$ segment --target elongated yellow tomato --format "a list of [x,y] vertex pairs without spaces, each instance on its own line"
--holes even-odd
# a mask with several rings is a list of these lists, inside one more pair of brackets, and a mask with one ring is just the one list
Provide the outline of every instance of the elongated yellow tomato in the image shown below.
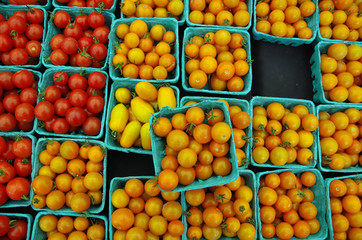
[[172,88],[170,87],[160,87],[158,91],[158,96],[157,100],[159,109],[160,109],[163,107],[168,106],[171,108],[176,108],[176,97],[174,92]]
[[154,101],[157,99],[157,89],[155,86],[148,82],[138,82],[135,87],[135,90],[138,96],[144,100],[149,102]]
[[149,119],[151,115],[155,112],[154,109],[151,104],[139,97],[136,97],[131,100],[131,104],[132,110],[138,121],[139,121],[143,123],[149,122]]
[[130,148],[136,141],[139,137],[140,136],[141,124],[139,121],[133,121],[129,123],[128,123],[125,128],[122,134],[120,141],[120,145],[125,148]]
[[147,150],[151,150],[151,145],[150,128],[150,124],[148,123],[146,123],[142,125],[140,133],[142,145],[142,148]]
[[121,104],[118,104],[112,109],[111,114],[109,125],[109,128],[113,131],[122,132],[124,129],[128,121],[129,115],[129,113],[127,109],[124,104],[120,103]]

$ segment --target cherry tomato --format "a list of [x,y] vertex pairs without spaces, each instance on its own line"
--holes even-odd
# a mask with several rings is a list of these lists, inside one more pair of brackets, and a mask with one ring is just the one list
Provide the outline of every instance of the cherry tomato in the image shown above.
[[18,105],[15,110],[15,118],[20,122],[28,123],[33,121],[35,117],[34,112],[34,106],[29,103],[22,103]]
[[107,43],[108,41],[108,36],[110,32],[109,27],[107,26],[103,26],[99,27],[98,26],[95,30],[94,28],[93,34],[95,38],[99,40],[100,43]]
[[70,125],[71,126],[77,127],[82,125],[86,120],[87,116],[86,112],[81,108],[77,107],[72,107],[67,111],[66,116],[65,115],[67,121]]
[[82,89],[73,89],[75,90],[71,91],[68,97],[69,101],[70,102],[72,106],[77,107],[82,107],[86,105],[87,103],[88,98],[88,94]]
[[68,61],[68,55],[65,53],[60,49],[56,49],[51,53],[50,57],[50,61],[55,65],[66,65]]
[[107,47],[102,43],[94,43],[90,48],[90,55],[97,61],[101,61],[105,59],[107,55]]
[[65,39],[65,36],[62,34],[58,34],[54,36],[53,36],[51,40],[50,45],[52,49],[52,50],[59,49],[63,40]]
[[19,200],[23,198],[26,198],[30,191],[30,182],[28,179],[21,177],[16,177],[9,181],[6,187],[6,192],[10,199],[15,200]]
[[72,90],[77,89],[81,89],[85,90],[87,87],[87,81],[86,77],[85,77],[80,74],[77,73],[70,76],[68,84],[70,89]]
[[55,86],[48,86],[45,90],[45,94],[44,98],[45,100],[50,102],[53,103],[61,97],[61,92],[59,88]]
[[1,61],[4,65],[9,66],[14,64],[10,61],[10,52],[6,52],[5,54],[5,52],[1,54]]
[[97,12],[93,12],[88,15],[88,22],[89,26],[95,29],[104,25],[105,23],[105,18],[103,14]]
[[76,23],[70,23],[65,27],[64,32],[64,36],[67,37],[71,37],[75,39],[75,40],[79,40],[83,35],[83,31],[82,26]]
[[96,117],[88,117],[86,121],[84,123],[82,127],[83,130],[85,134],[90,136],[94,136],[98,135],[101,129],[101,120]]
[[65,53],[69,55],[72,55],[77,53],[78,49],[78,45],[77,40],[71,37],[66,37],[61,44],[61,50]]
[[14,15],[10,17],[7,22],[8,22],[9,27],[10,31],[15,31],[19,34],[20,34],[24,33],[27,27],[27,23],[25,19],[22,17],[15,15]]
[[[6,186],[4,184],[0,184],[0,206],[7,202],[8,198],[6,191]],[[0,229],[4,229],[1,227],[0,225]]]
[[11,227],[8,233],[8,236],[10,240],[14,240],[25,239],[27,235],[27,222],[23,220],[16,220],[13,227]]
[[61,28],[65,28],[67,26],[71,19],[70,15],[66,11],[60,10],[55,13],[54,19],[54,23],[57,27]]
[[10,113],[14,113],[17,106],[21,103],[20,98],[18,95],[14,94],[8,94],[10,95],[6,95],[3,100],[3,105],[6,111],[8,111]]
[[60,134],[64,134],[68,132],[70,128],[69,123],[63,118],[59,118],[55,120],[52,124],[52,129],[54,132],[55,133]]
[[16,48],[10,51],[10,60],[12,64],[17,65],[25,65],[28,61],[28,54],[24,49],[18,48]]
[[36,23],[34,24],[30,24],[27,28],[25,32],[26,36],[31,40],[35,40],[39,41],[42,40],[44,28],[40,24]]
[[22,103],[28,103],[32,105],[34,105],[36,103],[38,94],[36,90],[32,88],[26,88],[21,91],[20,96],[19,96]]
[[55,101],[54,105],[54,109],[56,114],[61,117],[65,117],[66,113],[72,106],[69,100],[65,98],[59,98],[59,99]]
[[2,21],[4,22],[0,22],[0,34],[4,34],[9,35],[11,31],[10,29],[7,21]]
[[0,46],[1,52],[6,52],[10,51],[13,47],[13,42],[9,35],[7,34],[1,33],[0,36]]
[[83,51],[84,52],[78,53],[76,55],[76,62],[77,66],[82,67],[90,67],[92,64],[92,57],[87,53]]
[[17,122],[16,125],[17,128],[22,131],[27,132],[31,131],[33,128],[34,123],[33,121],[31,122]]
[[31,159],[25,158],[16,158],[14,162],[14,166],[15,172],[18,176],[22,177],[26,177],[30,175],[32,171],[32,168]]
[[94,95],[90,97],[89,98],[86,104],[87,104],[87,108],[89,112],[94,113],[98,113],[102,111],[104,107],[105,102],[103,98],[101,96],[97,95]]
[[53,117],[54,113],[54,107],[52,103],[48,101],[42,101],[37,104],[34,110],[35,115],[39,120],[43,121],[47,121],[51,119]]
[[64,86],[68,84],[68,81],[69,77],[67,73],[63,71],[60,71],[56,72],[53,76],[53,80],[55,84],[56,85],[60,86]]
[[15,116],[9,113],[5,113],[5,114],[0,115],[0,131],[5,132],[9,132],[14,130],[16,126],[16,121]]
[[28,20],[32,23],[39,23],[39,24],[43,23],[44,19],[44,15],[43,11],[37,8],[28,8],[28,10],[26,14]]
[[31,156],[32,152],[32,140],[31,140],[28,138],[22,138],[19,140],[15,140],[12,146],[12,151],[17,157],[22,158],[28,158]]
[[27,52],[30,57],[34,58],[38,58],[40,56],[41,50],[41,44],[40,42],[35,40],[32,40],[27,42],[25,47]]
[[53,132],[52,125],[53,124],[55,120],[59,118],[58,116],[54,115],[50,120],[46,121],[44,121],[44,126],[46,130],[46,131],[51,132]]
[[15,86],[19,88],[26,88],[31,87],[34,81],[34,77],[32,73],[30,71],[26,70],[20,70],[13,74],[12,80]]
[[15,177],[15,170],[13,166],[9,163],[5,161],[0,161],[0,183],[6,183],[8,182]]
[[[4,236],[8,233],[10,229],[9,225],[10,221],[11,221],[9,217],[4,215],[0,215],[0,237]],[[0,187],[0,189],[2,189],[2,187]],[[0,205],[2,205],[1,202]],[[0,191],[1,193],[1,190]]]
[[76,16],[75,21],[75,23],[79,24],[82,28],[83,30],[87,30],[89,28],[88,19],[88,15],[85,14],[81,15],[83,14]]
[[85,36],[81,37],[78,41],[78,45],[79,49],[81,49],[83,52],[84,50],[89,53],[90,46],[94,43],[92,38],[87,36]]
[[4,71],[0,73],[0,86],[5,90],[11,90],[15,88],[15,86],[12,81],[12,79],[13,73],[9,71]]

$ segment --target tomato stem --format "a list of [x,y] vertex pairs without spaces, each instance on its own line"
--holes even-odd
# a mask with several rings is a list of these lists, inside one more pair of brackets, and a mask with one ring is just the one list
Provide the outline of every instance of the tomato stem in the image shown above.
[[16,226],[17,224],[17,220],[11,220],[9,223],[9,227],[12,228]]
[[29,197],[26,195],[22,195],[21,198],[22,199],[27,201],[28,199],[29,201]]

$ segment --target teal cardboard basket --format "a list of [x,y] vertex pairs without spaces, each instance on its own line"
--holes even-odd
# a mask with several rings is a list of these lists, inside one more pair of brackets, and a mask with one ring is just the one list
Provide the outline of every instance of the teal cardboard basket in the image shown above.
[[[13,15],[16,11],[23,11],[27,12],[28,10],[27,6],[23,5],[24,6],[14,5],[5,5],[7,6],[0,5],[0,14],[2,14],[6,19],[7,15],[9,17]],[[43,45],[45,42],[47,34],[47,30],[48,18],[47,19],[48,14],[46,10],[40,6],[36,5],[29,5],[32,7],[40,9],[44,14],[44,20],[42,25],[44,29],[43,31],[43,35],[41,43]],[[40,69],[42,66],[41,58],[44,53],[44,51],[43,47],[42,47],[40,55],[37,62],[33,65],[16,65],[6,66],[6,68],[10,70],[11,68],[18,67],[34,69]]]
[[[0,209],[5,208],[11,208],[24,207],[28,207],[31,203],[31,193],[29,193],[29,199],[27,200],[23,199],[19,200],[12,200],[9,198],[7,202],[0,206]],[[27,138],[31,139],[32,143],[32,153],[31,157],[32,169],[32,174],[33,174],[35,167],[34,168],[35,160],[35,146],[37,141],[36,137],[31,134],[23,133],[21,133],[19,134],[25,138]],[[4,138],[6,141],[11,139],[14,140],[15,140],[16,136],[16,134],[12,133],[0,133],[0,136]],[[30,177],[31,176],[27,177],[30,181]]]
[[18,213],[0,213],[0,215],[4,215],[9,217],[12,220],[25,220],[27,223],[27,229],[26,240],[30,240],[32,235],[32,233],[31,235],[33,219],[32,215],[28,214]]
[[[108,86],[109,78],[107,72],[99,70],[95,70],[102,73],[106,76],[106,84],[104,88],[104,102],[105,100],[104,109],[102,112],[97,114],[97,116],[101,121],[101,128],[99,134],[93,136],[89,136],[85,134],[81,127],[77,132],[75,132],[64,134],[59,134],[52,132],[48,132],[44,127],[40,127],[40,121],[35,117],[35,130],[39,135],[48,136],[63,137],[67,137],[87,139],[99,139],[103,136],[106,114],[105,110],[107,105],[108,93]],[[63,71],[69,75],[69,78],[72,74],[79,73],[85,69],[78,69],[67,67],[59,67],[53,68],[48,69],[44,72],[42,80],[39,85],[39,89],[46,89],[46,87],[54,85],[53,76],[57,71]],[[85,70],[85,75],[88,79],[89,74],[94,71],[93,70],[89,71]],[[42,98],[38,97],[38,103],[42,101]]]
[[[320,172],[316,169],[285,169],[281,170],[269,171],[264,172],[260,172],[256,174],[256,183],[257,187],[256,188],[259,192],[260,182],[260,178],[270,173],[279,174],[283,172],[289,171],[293,173],[299,177],[303,172],[312,172],[316,177],[316,184],[309,188],[314,194],[314,199],[312,203],[316,206],[317,210],[317,214],[316,218],[320,224],[320,229],[316,234],[310,235],[306,238],[307,240],[312,239],[326,239],[328,230],[325,218],[326,214],[325,203],[325,192],[324,194],[325,189],[324,180]],[[264,240],[267,239],[262,236],[261,229],[260,208],[259,203],[259,199],[257,196],[257,204],[256,202],[258,220],[257,220],[259,232],[258,230],[258,236],[260,240]],[[274,240],[279,240],[277,236],[268,239]],[[296,240],[301,239],[296,237],[292,237],[291,240]],[[257,192],[255,195],[258,196]]]
[[[46,0],[45,3],[34,5],[28,5],[24,4],[23,6],[26,6],[24,5],[31,7],[39,7],[39,6],[44,8],[44,9],[48,10],[52,7],[52,3],[51,0]],[[19,6],[20,5],[15,5],[9,4],[9,1],[7,0],[1,0],[0,5],[1,5],[0,7],[3,8],[11,8],[15,6]]]
[[[311,66],[312,75],[313,83],[313,90],[314,94],[313,98],[314,102],[323,104],[327,103],[328,104],[342,104],[347,102],[342,103],[329,100],[327,100],[324,94],[324,92],[322,84],[322,75],[320,66],[321,62],[321,58],[320,55],[326,53],[329,47],[336,42],[335,42],[328,40],[329,41],[325,41],[319,42],[316,46],[315,44],[314,52],[310,60]],[[356,44],[362,46],[361,42],[356,43],[350,42],[344,42],[347,46],[350,45]]]
[[[244,170],[239,170],[239,176],[243,177],[245,180],[246,186],[247,186],[252,190],[253,194],[253,198],[251,202],[250,201],[250,206],[252,210],[253,214],[252,218],[254,219],[256,224],[257,217],[259,214],[257,211],[257,203],[256,199],[257,197],[256,178],[255,173],[250,170]],[[182,207],[185,213],[187,211],[189,207],[184,196],[186,194],[183,194],[182,199]],[[184,235],[183,233],[182,239],[188,239],[186,234],[188,228],[187,219],[185,214],[183,214],[183,218],[185,223],[186,223],[185,230]],[[222,236],[218,239],[223,240],[234,240],[239,239],[238,237],[234,237],[234,238]],[[258,225],[255,225],[256,233],[258,233]],[[257,235],[254,239],[254,240],[257,239]],[[200,239],[205,240],[203,237]]]
[[[255,106],[262,106],[266,108],[270,103],[277,102],[282,104],[286,108],[290,109],[299,104],[306,106],[308,109],[310,114],[316,115],[316,111],[314,103],[312,101],[299,99],[288,98],[268,97],[260,97],[256,96],[258,97],[253,97],[250,103],[251,113]],[[316,165],[318,153],[317,155],[317,150],[318,128],[316,130],[312,132],[314,141],[311,147],[309,148],[312,152],[314,161],[307,165],[302,165],[297,163],[296,161],[292,163],[281,166],[277,166],[272,164],[269,159],[265,164],[259,164],[255,162],[252,156],[252,151],[250,151],[250,157],[252,165],[260,167],[277,168],[314,168]],[[253,129],[249,128],[248,136],[252,136]],[[253,118],[253,116],[250,117]]]
[[[253,26],[252,30],[254,39],[259,40],[263,40],[268,42],[281,44],[295,46],[299,46],[303,44],[311,44],[315,39],[316,38],[319,27],[319,22],[317,9],[312,16],[304,18],[307,23],[307,26],[311,29],[313,34],[311,38],[309,39],[303,39],[296,37],[291,38],[279,37],[268,34],[263,33],[256,30],[257,19],[256,12],[256,6],[259,1],[255,0],[254,0],[253,21]],[[316,0],[312,0],[316,7],[316,10],[318,7],[318,1]]]
[[205,34],[209,32],[216,32],[221,29],[213,26],[207,26],[205,27],[196,27],[198,28],[192,27],[186,28],[182,45],[182,54],[181,59],[182,63],[181,67],[182,71],[182,85],[185,90],[186,91],[194,93],[220,94],[231,95],[236,96],[234,95],[240,96],[247,95],[251,91],[252,81],[252,75],[251,52],[251,42],[250,36],[248,32],[243,30],[238,30],[235,28],[230,29],[226,28],[230,33],[240,33],[246,42],[246,44],[242,47],[246,50],[247,56],[247,60],[249,60],[249,72],[244,76],[242,78],[244,82],[244,87],[242,91],[238,92],[233,92],[226,90],[222,91],[212,90],[209,82],[201,89],[192,88],[188,82],[188,75],[185,70],[186,60],[185,50],[185,46],[188,44],[188,40],[195,36],[199,36],[204,37]]
[[145,80],[152,83],[176,83],[179,79],[180,72],[179,67],[179,38],[177,21],[172,18],[167,18],[167,20],[162,18],[124,18],[122,19],[118,19],[113,22],[109,36],[109,41],[108,54],[109,58],[108,61],[110,76],[113,81],[125,81],[129,82],[134,81],[143,81],[139,78],[136,79],[132,78],[127,78],[123,77],[120,71],[113,66],[112,59],[116,55],[115,51],[115,47],[119,42],[120,40],[116,34],[117,27],[121,24],[125,24],[130,25],[134,21],[138,19],[142,20],[146,23],[148,27],[148,31],[155,25],[161,24],[165,27],[166,31],[172,31],[175,33],[176,39],[173,47],[170,53],[176,58],[176,66],[174,70],[168,73],[167,79],[159,79]]
[[[86,212],[88,213],[97,214],[101,212],[104,208],[106,199],[106,192],[107,170],[107,155],[105,154],[103,161],[103,169],[100,173],[103,177],[102,198],[102,202],[98,205],[91,205]],[[47,141],[48,139],[44,138],[40,138],[36,145],[33,164],[33,169],[31,177],[32,181],[38,176],[39,170],[43,165],[39,160],[39,156],[42,151],[46,149]],[[80,146],[85,143],[88,143],[94,146],[98,145],[99,146],[104,147],[104,143],[100,141],[96,140],[85,140],[70,138],[51,138],[50,140],[58,141],[60,144],[66,141],[74,141]],[[35,207],[31,203],[31,206],[34,210],[39,211],[52,212],[50,213],[58,212],[64,214],[75,213],[71,208],[64,205],[61,209],[57,210],[52,210],[45,206],[45,207],[40,209]],[[30,201],[32,200],[35,194],[31,187],[30,196]]]
[[[222,98],[222,99],[227,101],[231,107],[232,106],[235,105],[240,107],[243,111],[248,113],[250,117],[252,115],[252,111],[249,105],[249,102],[245,100],[241,99],[231,98]],[[214,97],[200,97],[186,96],[182,98],[180,102],[180,106],[184,106],[187,102],[192,101],[198,102],[206,100],[217,100],[221,98]],[[240,167],[238,168],[240,169],[244,169],[248,167],[249,166],[249,162],[250,150],[252,146],[250,142],[246,141],[246,143],[242,148],[242,149],[245,153],[247,159],[247,163]],[[250,124],[245,130],[244,129],[245,133],[248,133],[250,128],[252,128],[251,123]]]
[[[43,65],[47,68],[54,67],[59,68],[59,66],[57,65],[52,64],[51,61],[47,61],[46,59],[50,56],[53,50],[51,48],[50,44],[51,40],[55,35],[59,34],[63,34],[64,30],[59,28],[55,26],[54,22],[49,22],[48,25],[47,36],[45,40],[42,45],[42,61]],[[73,7],[65,10],[69,13],[73,22],[75,18],[75,17],[79,15],[81,11],[88,15],[92,12],[94,12],[94,10],[87,8],[82,9],[77,7]],[[111,46],[109,40],[109,42],[105,44],[108,49],[107,57],[104,61],[104,63],[103,67],[99,68],[88,67],[86,68],[90,70],[88,71],[93,71],[106,70],[107,68],[107,64],[106,64],[109,57],[109,51],[110,51],[109,47]],[[107,12],[106,11],[102,13],[104,15],[105,19],[105,25],[109,27],[111,27],[112,22],[114,21],[115,17],[113,13]],[[53,15],[54,14],[58,11],[63,10],[63,7],[59,8],[55,8],[53,11]],[[81,69],[78,67],[68,66],[68,67]]]
[[[26,70],[30,71],[33,75],[35,80],[39,82],[38,83],[40,82],[42,78],[42,74],[41,72],[30,69],[25,69],[20,67],[6,66],[0,66],[0,72],[9,71],[13,73],[15,73],[18,71],[22,70]],[[34,132],[35,128],[35,118],[34,121],[33,127],[30,131],[26,132],[24,132],[20,130],[16,127],[11,133],[14,134],[20,133],[18,134],[28,133],[30,134]],[[5,93],[5,90],[4,91]]]
[[[184,2],[184,9],[183,13],[179,16],[179,20],[177,20],[178,26],[180,26],[184,25],[186,18],[186,1],[182,1]],[[120,18],[123,19],[127,19],[127,18],[122,12],[121,10],[120,13]],[[166,21],[167,21],[171,18],[163,18],[165,22]],[[121,0],[120,3],[121,5],[123,1],[123,0]]]
[[[195,179],[190,185],[185,186],[180,184],[173,190],[170,192],[177,192],[190,190],[194,189],[203,188],[224,184],[231,182],[237,179],[238,175],[238,169],[236,157],[235,145],[233,135],[231,137],[228,143],[230,147],[229,153],[225,155],[231,163],[232,168],[230,173],[225,176],[218,176],[214,174],[208,179],[206,180]],[[174,114],[179,113],[186,113],[187,110],[193,106],[197,106],[201,108],[204,112],[208,112],[215,108],[222,110],[224,114],[225,118],[224,122],[226,122],[230,127],[232,129],[228,110],[226,104],[220,101],[209,101],[203,101],[195,105],[191,105],[172,109],[167,107],[163,108],[160,112],[153,114],[150,118],[150,122],[160,117],[165,117],[171,119]],[[152,152],[154,167],[157,176],[162,170],[161,165],[162,158],[166,156],[165,149],[166,143],[166,139],[157,136],[151,127],[151,134]],[[205,120],[206,123],[206,117]]]
[[330,183],[334,180],[341,180],[349,178],[356,179],[361,179],[362,175],[358,174],[354,174],[356,175],[348,175],[340,177],[328,178],[325,179],[325,189],[324,189],[326,193],[325,203],[327,207],[326,213],[326,217],[328,233],[328,239],[327,236],[323,239],[333,240],[334,238],[334,233],[333,228],[332,217],[330,201],[330,194],[329,189]]
[[33,226],[31,240],[43,239],[47,239],[47,237],[46,233],[41,230],[39,226],[39,222],[42,217],[46,215],[55,215],[58,219],[63,216],[68,216],[73,217],[73,219],[80,216],[80,217],[84,217],[89,218],[96,221],[102,220],[105,224],[105,236],[104,240],[108,240],[108,236],[107,232],[108,226],[108,220],[105,216],[97,214],[98,215],[91,215],[93,214],[88,215],[73,213],[66,213],[55,211],[51,211],[53,212],[40,212],[36,215]]
[[[108,216],[110,220],[113,213],[116,209],[112,204],[111,199],[113,192],[124,187],[127,181],[131,179],[140,179],[144,184],[147,180],[156,178],[153,176],[133,176],[129,177],[116,177],[111,180],[108,200],[109,198],[108,205],[109,209]],[[110,222],[108,230],[110,235],[110,240],[113,240],[113,236],[115,231],[117,231],[115,229]],[[184,197],[184,192],[181,192],[180,196],[177,201],[181,203],[182,204],[182,200]],[[184,214],[182,214],[182,221],[185,227],[185,229],[184,234],[186,231],[186,219],[184,218]],[[183,210],[184,210],[183,206],[182,205]],[[162,196],[161,199],[163,199]]]
[[[66,3],[62,3],[56,0],[52,0],[52,5],[56,8],[61,8],[63,10],[69,11],[68,10],[73,8],[73,7],[68,6]],[[113,3],[111,8],[107,9],[104,8],[102,11],[103,12],[110,12],[114,13],[116,9],[117,3],[117,2],[118,1],[114,0],[114,3]],[[93,7],[75,7],[75,8],[88,9],[93,9]],[[94,8],[98,10],[99,10],[98,6],[97,8]]]
[[[332,172],[349,173],[353,173],[362,172],[362,168],[358,163],[356,166],[352,166],[338,170],[334,170],[332,169],[328,166],[323,166],[322,163],[323,157],[321,151],[320,141],[320,137],[318,135],[318,140],[317,144],[318,148],[318,156],[319,160],[317,165],[319,170],[323,172]],[[324,112],[328,112],[326,113],[332,114],[336,112],[343,112],[347,109],[351,108],[355,108],[359,110],[362,110],[362,105],[360,104],[339,104],[337,105],[334,104],[330,105],[321,105],[317,106],[316,110],[317,112],[317,116],[319,119],[319,113],[323,111]]]
[[[135,87],[138,82],[114,82],[112,84],[109,98],[107,110],[106,123],[105,144],[108,149],[110,149],[127,153],[131,152],[135,153],[151,155],[153,151],[149,150],[146,150],[141,147],[137,147],[125,148],[120,146],[119,142],[117,142],[117,140],[112,137],[111,132],[112,132],[109,128],[110,117],[111,115],[112,110],[118,103],[118,102],[115,97],[115,93],[118,88],[128,88],[131,92],[135,92]],[[170,86],[173,90],[175,94],[177,106],[179,106],[179,101],[180,93],[179,89],[175,86]],[[153,84],[158,88],[162,86],[162,84]]]
[[186,0],[184,1],[185,7],[184,13],[186,16],[186,22],[188,26],[193,27],[199,27],[210,26],[215,27],[219,29],[224,29],[230,31],[234,30],[239,32],[241,30],[246,30],[246,31],[250,28],[252,21],[253,5],[253,1],[251,0],[247,0],[245,1],[247,5],[247,10],[250,15],[250,20],[248,25],[244,27],[230,26],[211,25],[197,24],[191,22],[189,18],[189,13],[190,15],[191,11],[189,4],[190,4],[190,0]]

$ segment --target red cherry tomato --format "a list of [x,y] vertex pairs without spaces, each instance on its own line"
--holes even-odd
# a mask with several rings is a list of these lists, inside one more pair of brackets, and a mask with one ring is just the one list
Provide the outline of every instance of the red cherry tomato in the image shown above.
[[72,126],[76,127],[80,126],[86,121],[87,115],[85,111],[81,108],[77,107],[71,107],[67,112],[65,117],[70,126]]
[[32,23],[37,23],[42,24],[44,20],[44,15],[43,11],[37,8],[29,8],[26,14],[28,20]]
[[13,166],[9,163],[6,161],[0,161],[0,183],[6,183],[8,182],[15,177],[15,170]]
[[59,118],[55,120],[52,125],[53,132],[59,134],[64,134],[68,132],[69,130],[69,123],[63,118]]
[[14,154],[15,155],[20,158],[27,158],[31,157],[32,151],[32,140],[31,140],[28,138],[22,138],[19,140],[15,140],[12,147],[12,151]]
[[[11,220],[8,216],[2,215],[0,215],[0,237],[4,236],[8,233],[10,229],[9,224]],[[0,206],[4,204],[3,203],[7,202],[6,201],[1,204],[1,199],[3,188],[5,188],[5,186],[1,184],[0,185]]]
[[83,124],[82,128],[85,134],[90,136],[94,136],[98,135],[101,129],[101,120],[96,117],[88,117],[84,124]]
[[89,112],[94,113],[100,113],[104,108],[105,101],[104,101],[103,97],[102,97],[98,95],[94,95],[90,97],[89,98],[87,102],[87,108]]
[[63,52],[69,55],[72,55],[77,53],[78,49],[78,44],[77,40],[76,40],[72,37],[66,37],[61,44],[61,48]]
[[18,105],[15,110],[15,118],[20,122],[29,123],[33,121],[35,117],[34,112],[34,106],[29,103],[22,103]]
[[82,107],[86,105],[87,103],[88,98],[88,94],[82,89],[73,89],[75,90],[71,91],[68,97],[69,101],[70,102],[72,106],[77,107]]
[[60,89],[56,86],[48,86],[45,90],[45,94],[44,98],[45,100],[50,102],[53,103],[58,99],[61,97],[61,93]]
[[35,115],[39,120],[43,121],[47,121],[51,119],[53,117],[54,113],[54,107],[52,103],[48,101],[42,101],[37,104],[34,110]]
[[54,19],[54,23],[57,27],[61,28],[65,28],[67,26],[71,19],[70,15],[66,11],[60,10],[55,13]]
[[74,74],[69,77],[68,85],[71,90],[77,89],[81,89],[85,90],[87,87],[87,78],[84,76],[78,73]]
[[19,88],[27,88],[31,87],[34,81],[34,77],[32,73],[30,71],[26,70],[20,70],[13,74],[12,80],[15,86]]
[[40,42],[35,40],[32,40],[27,42],[25,47],[27,52],[30,57],[34,58],[38,58],[40,56],[41,50],[41,44]]
[[8,94],[10,95],[6,95],[3,100],[3,105],[6,111],[8,111],[10,113],[14,113],[17,106],[21,103],[20,98],[17,94]]
[[8,236],[10,240],[16,240],[25,239],[27,235],[27,222],[23,220],[15,220],[17,221],[13,224],[16,226],[11,227],[8,233]]
[[68,61],[68,55],[65,53],[60,49],[56,49],[51,53],[50,58],[50,60],[52,64],[57,65],[66,65]]
[[20,99],[22,103],[28,103],[32,105],[34,105],[35,104],[37,100],[38,92],[34,89],[30,87],[22,90],[20,94]]
[[104,87],[106,84],[106,77],[103,73],[99,72],[93,72],[89,75],[88,79],[88,83],[89,87],[90,87],[97,90],[100,89],[104,88]]
[[33,24],[30,24],[27,28],[25,32],[26,36],[31,40],[35,40],[40,41],[42,40],[43,34],[44,29],[43,26],[37,23]]
[[10,60],[12,64],[17,65],[23,65],[27,64],[28,60],[29,57],[27,52],[24,49],[20,48],[16,48],[10,51]]
[[18,176],[22,177],[26,177],[30,175],[32,171],[32,167],[31,160],[30,158],[16,158],[14,161],[14,166],[15,172]]
[[8,195],[10,199],[15,200],[26,199],[29,194],[30,190],[30,182],[28,179],[21,177],[16,177],[9,181],[6,187],[7,195]]

